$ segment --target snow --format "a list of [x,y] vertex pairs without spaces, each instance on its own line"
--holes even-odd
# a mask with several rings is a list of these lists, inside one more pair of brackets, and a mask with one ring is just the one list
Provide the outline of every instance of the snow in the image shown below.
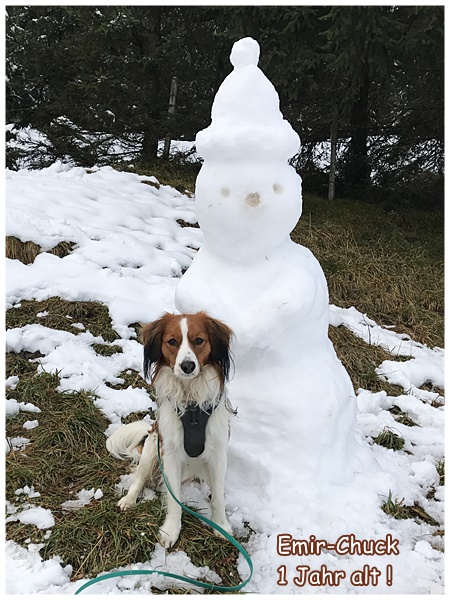
[[[40,413],[41,411],[40,409],[31,403],[19,402],[14,398],[6,399],[5,415],[12,416],[17,415],[20,411],[36,413]],[[6,383],[7,387],[10,387],[10,389],[15,389],[15,384],[12,386],[8,386],[8,383]],[[20,380],[17,376],[15,379]]]
[[6,584],[7,594],[61,593],[62,586],[67,585],[69,581],[72,570],[70,566],[63,568],[58,557],[56,557],[43,561],[39,554],[38,548],[31,546],[27,550],[9,539],[6,543],[6,559],[5,564]]
[[11,376],[6,379],[5,384],[6,387],[11,389],[15,389],[19,381],[19,377],[15,376]]
[[33,486],[29,487],[30,486],[24,486],[24,488],[20,488],[15,491],[15,494],[19,496],[23,494],[28,496],[28,498],[31,498],[40,497],[40,493],[35,491]]
[[[95,354],[92,344],[106,341],[77,326],[70,332],[54,330],[37,323],[6,331],[7,350],[39,352],[38,371],[59,372],[61,390],[95,389],[95,405],[109,418],[108,436],[128,414],[155,407],[144,388],[112,389],[105,383],[120,383],[119,374],[130,368],[142,373],[142,348],[129,324],[151,321],[167,310],[205,308],[234,327],[236,375],[230,385],[230,400],[239,410],[232,422],[226,490],[227,515],[236,535],[246,535],[249,522],[252,532],[246,545],[256,568],[246,592],[275,594],[328,592],[335,593],[443,594],[444,556],[437,548],[436,527],[409,519],[396,521],[379,509],[389,493],[411,506],[415,501],[444,526],[444,494],[436,468],[444,453],[444,411],[441,393],[419,389],[425,381],[444,388],[444,350],[419,344],[407,336],[382,327],[352,307],[329,307],[322,270],[310,251],[289,242],[289,232],[301,212],[300,182],[283,162],[283,154],[293,151],[293,139],[271,90],[252,61],[247,66],[237,60],[238,82],[222,89],[224,103],[213,116],[213,135],[203,138],[205,165],[199,178],[196,201],[167,186],[154,187],[155,178],[117,172],[108,167],[87,170],[58,162],[44,170],[7,172],[6,234],[41,245],[43,251],[30,266],[7,259],[6,296],[8,307],[18,306],[21,300],[59,296],[67,300],[96,300],[107,304],[122,352],[108,357]],[[404,393],[397,397],[360,389],[353,399],[349,379],[325,337],[329,319],[334,326],[343,325],[370,344],[380,345],[393,356],[378,367],[378,376],[402,386]],[[22,547],[10,540],[6,544],[7,594],[73,594],[85,581],[70,583],[71,565],[64,567],[59,556],[43,561],[35,544]],[[275,158],[266,146],[263,154],[233,161],[225,147],[238,131],[231,127],[226,140],[221,139],[234,89],[246,91],[244,72],[247,68],[272,100],[262,99],[253,115],[250,134],[257,136],[258,120],[269,109],[266,135],[276,131]],[[305,556],[279,556],[276,537],[283,532],[305,541],[314,536],[331,544],[341,536],[353,533],[357,539],[383,540],[388,534],[399,541],[399,556],[337,555],[331,551]],[[158,545],[148,561],[131,568],[156,568],[217,581],[217,575],[208,569],[195,567],[183,551],[166,552]],[[93,593],[148,593],[155,583],[164,590],[177,585],[158,576],[106,580],[92,588]],[[295,586],[292,581],[299,564],[318,570],[322,565],[344,571],[346,576],[338,587]],[[36,505],[11,509],[9,518],[51,529],[54,520],[50,512]],[[394,452],[370,442],[387,425],[403,435],[407,452]],[[194,483],[183,487],[182,500],[208,511],[208,487]],[[352,586],[349,577],[367,563],[383,572],[378,585]],[[101,490],[81,490],[63,504],[68,509],[102,499]],[[76,245],[63,259],[45,252],[63,240]],[[410,428],[396,421],[389,409],[396,405],[418,424]],[[23,449],[29,441],[26,437],[7,440],[7,451]],[[12,415],[31,408],[9,399],[6,410]],[[277,586],[280,565],[286,566],[288,586]],[[203,230],[180,226],[177,221],[196,222],[196,209]],[[243,94],[233,106],[246,111],[251,100]],[[386,565],[393,566],[393,586],[386,585]],[[39,502],[32,486],[22,493]],[[239,559],[241,577],[247,576],[246,563]],[[129,488],[130,476],[123,477],[119,486]],[[39,427],[45,427],[45,413],[39,414]],[[12,390],[18,382],[16,377],[7,383]],[[436,489],[435,499],[428,497],[431,486]],[[249,200],[233,208],[238,198]],[[209,211],[205,194],[213,206]]]
[[[284,120],[280,111],[278,94],[272,84],[257,66],[259,48],[256,42],[250,38],[245,38],[233,46],[231,61],[236,63],[234,69],[221,85],[214,100],[212,108],[212,122],[209,127],[197,133],[195,145],[198,153],[204,159],[214,161],[216,167],[221,166],[224,161],[235,162],[239,170],[243,171],[248,158],[264,161],[270,158],[276,158],[286,161],[297,153],[300,143],[299,137],[288,122]],[[264,173],[264,164],[259,170]],[[239,167],[242,159],[245,163]]]
[[[428,391],[420,388],[425,384],[430,384],[434,387],[444,389],[445,381],[445,351],[439,347],[431,348],[412,340],[407,334],[400,334],[388,329],[384,329],[366,315],[361,314],[353,307],[345,309],[330,305],[330,323],[335,326],[343,325],[370,345],[380,346],[395,357],[410,357],[410,360],[385,360],[376,368],[376,372],[380,378],[392,384],[401,386],[409,394],[405,406],[409,406],[409,413],[413,410],[412,404],[417,405],[413,400],[412,396],[429,403],[435,402],[444,403],[439,391]],[[397,406],[402,407],[398,401]]]
[[77,498],[76,500],[69,500],[65,502],[61,505],[64,510],[77,510],[89,504],[92,499],[98,500],[103,497],[103,492],[99,489],[95,490],[93,488],[89,490],[83,489],[76,494]]
[[[107,166],[89,173],[84,169],[68,167],[57,162],[49,168],[39,171],[6,172],[7,195],[17,198],[17,202],[7,207],[8,234],[40,245],[45,252],[62,241],[70,241],[76,244],[75,251],[62,259],[44,252],[38,255],[33,265],[25,265],[16,261],[7,261],[6,271],[8,300],[11,306],[23,299],[44,299],[56,294],[67,300],[98,300],[109,305],[113,322],[122,336],[131,335],[131,330],[119,324],[151,320],[158,314],[161,305],[169,306],[173,298],[173,289],[183,269],[187,268],[200,244],[200,235],[197,229],[180,227],[176,221],[181,219],[189,223],[193,220],[193,201],[167,186],[162,186],[158,189],[145,183],[153,182],[154,178],[117,172]],[[84,196],[84,202],[80,205],[78,198]]]
[[13,515],[7,517],[6,522],[16,521],[20,521],[21,523],[34,525],[40,529],[47,529],[53,527],[55,523],[54,517],[49,509],[45,509],[41,507],[31,507]]
[[5,412],[6,416],[11,416],[15,415],[19,413],[19,404],[16,399],[6,399],[6,403]]
[[21,451],[30,443],[30,439],[23,437],[16,437],[12,438],[7,438],[5,441],[5,449],[6,453],[10,452],[11,450],[16,451]]

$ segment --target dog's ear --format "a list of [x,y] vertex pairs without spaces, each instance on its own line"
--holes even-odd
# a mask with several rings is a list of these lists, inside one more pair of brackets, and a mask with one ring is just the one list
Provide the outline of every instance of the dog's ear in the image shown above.
[[207,316],[207,329],[211,348],[210,359],[213,364],[218,368],[221,374],[222,386],[228,380],[232,363],[232,358],[230,348],[233,332],[225,323]]
[[144,359],[143,366],[145,379],[149,379],[152,372],[152,366],[160,361],[162,356],[161,348],[162,346],[162,339],[166,323],[166,315],[163,315],[160,319],[145,325],[144,324],[141,330],[141,340],[144,346]]

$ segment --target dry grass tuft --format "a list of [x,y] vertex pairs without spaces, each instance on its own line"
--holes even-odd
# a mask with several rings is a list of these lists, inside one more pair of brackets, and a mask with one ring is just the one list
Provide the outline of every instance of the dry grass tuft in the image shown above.
[[[119,165],[112,165],[119,170],[131,172],[141,175],[153,176],[156,177],[160,184],[170,186],[182,193],[190,196],[194,193],[197,175],[201,167],[200,163],[185,162],[177,159],[172,159],[167,161],[159,160],[148,163],[142,162],[133,164],[135,166],[117,164]],[[157,184],[144,181],[143,182],[157,187]]]
[[130,387],[139,388],[144,388],[154,399],[154,394],[153,389],[141,376],[138,372],[132,369],[128,369],[122,372],[116,376],[124,381],[122,383],[114,384],[107,382],[106,385],[113,389],[126,389]]
[[389,409],[389,412],[394,415],[395,420],[401,424],[410,427],[418,426],[410,416],[406,413],[401,410],[398,406],[394,405],[393,407]]
[[[43,252],[42,248],[33,242],[29,241],[24,242],[13,236],[7,236],[5,244],[6,256],[7,258],[20,260],[23,264],[32,264],[34,261],[37,255]],[[51,249],[46,251],[61,258],[70,254],[76,246],[76,243],[63,241]]]
[[445,459],[443,459],[438,462],[437,466],[437,470],[439,475],[439,485],[444,487],[445,483]]
[[38,245],[30,241],[26,242],[21,242],[17,237],[10,236],[6,237],[5,248],[7,258],[20,261],[25,264],[32,264],[37,256],[41,251],[41,247]]
[[405,442],[404,438],[400,435],[396,434],[393,430],[386,426],[383,430],[377,437],[373,439],[374,443],[389,449],[398,450],[402,450]]
[[434,519],[416,502],[411,506],[404,505],[404,499],[400,500],[397,498],[393,499],[391,490],[389,493],[387,500],[381,505],[381,509],[388,515],[396,519],[412,519],[419,523],[424,522],[432,526],[439,526],[439,523]]
[[111,356],[118,353],[123,353],[123,349],[119,346],[117,345],[103,344],[99,344],[95,343],[91,346],[95,351],[96,353],[102,356]]
[[381,380],[377,375],[375,370],[383,360],[392,360],[392,356],[379,346],[369,346],[360,338],[354,335],[351,331],[344,327],[329,327],[329,337],[332,342],[337,354],[350,376],[356,390],[360,388],[374,392],[378,392],[384,390],[391,396],[395,396],[404,393],[403,388],[388,383]]

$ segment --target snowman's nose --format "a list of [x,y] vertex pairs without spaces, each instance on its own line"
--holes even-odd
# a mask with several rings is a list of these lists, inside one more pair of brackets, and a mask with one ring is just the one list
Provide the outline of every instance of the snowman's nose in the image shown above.
[[252,207],[255,207],[259,205],[261,201],[260,194],[257,192],[251,192],[253,193],[249,193],[246,197],[245,200],[248,205]]

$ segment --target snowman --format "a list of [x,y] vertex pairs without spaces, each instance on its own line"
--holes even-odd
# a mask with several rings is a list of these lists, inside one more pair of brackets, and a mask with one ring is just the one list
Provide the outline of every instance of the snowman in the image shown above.
[[361,468],[360,453],[366,449],[356,428],[356,400],[351,382],[328,337],[329,316],[327,283],[319,263],[308,249],[292,242],[289,235],[300,217],[302,208],[301,178],[287,162],[299,149],[300,139],[280,113],[277,91],[258,67],[259,44],[250,37],[234,43],[230,58],[234,69],[221,84],[213,103],[211,125],[196,135],[196,147],[204,162],[196,182],[196,209],[205,241],[176,289],[176,306],[179,311],[188,313],[204,310],[227,323],[234,331],[235,374],[229,386],[229,399],[238,408],[238,418],[232,422],[229,465],[227,479],[230,488],[237,486],[241,491],[237,500],[245,514],[247,497],[249,510],[256,496],[259,502],[266,497],[268,510],[282,499],[283,505],[298,502],[302,482],[318,481],[342,484]]

